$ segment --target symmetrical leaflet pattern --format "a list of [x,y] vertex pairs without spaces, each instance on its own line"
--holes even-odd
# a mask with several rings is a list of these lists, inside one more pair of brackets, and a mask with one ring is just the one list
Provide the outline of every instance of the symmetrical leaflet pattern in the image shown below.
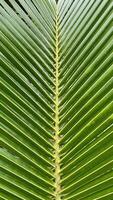
[[113,0],[59,0],[57,4],[54,0],[1,0],[0,10],[1,44],[1,52],[0,56],[1,60],[1,121],[0,144],[0,200],[66,200],[113,200],[113,88]]

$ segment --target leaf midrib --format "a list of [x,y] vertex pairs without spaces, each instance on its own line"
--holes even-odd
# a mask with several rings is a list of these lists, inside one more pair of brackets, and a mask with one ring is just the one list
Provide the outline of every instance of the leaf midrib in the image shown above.
[[56,25],[55,27],[56,31],[56,42],[55,59],[55,132],[54,141],[55,157],[55,194],[56,200],[60,200],[61,199],[60,196],[61,187],[60,184],[60,157],[59,153],[60,149],[59,143],[60,139],[59,134],[59,35],[58,18],[58,12],[56,7],[56,23],[55,21]]

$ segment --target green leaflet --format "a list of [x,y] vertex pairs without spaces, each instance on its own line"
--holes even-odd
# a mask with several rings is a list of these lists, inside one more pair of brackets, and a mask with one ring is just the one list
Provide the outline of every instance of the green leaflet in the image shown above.
[[1,52],[0,56],[1,60],[1,80],[0,84],[1,90],[1,120],[0,143],[0,200],[79,200],[113,200],[113,88],[113,8],[113,0],[96,0],[59,0],[57,4],[54,0],[1,0],[0,11],[1,45],[0,43]]

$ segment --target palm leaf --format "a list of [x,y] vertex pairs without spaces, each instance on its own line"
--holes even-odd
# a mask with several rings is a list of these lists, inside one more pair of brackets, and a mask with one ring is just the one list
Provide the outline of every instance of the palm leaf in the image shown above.
[[75,0],[59,0],[57,4],[54,0],[1,0],[1,5],[0,9],[1,15],[1,86],[1,122],[0,145],[0,200],[47,200],[54,199],[58,200],[62,199],[69,200],[113,200],[113,94],[112,90],[113,84],[112,76],[113,72],[113,29],[112,24],[113,14],[112,9],[113,5],[113,1]]

